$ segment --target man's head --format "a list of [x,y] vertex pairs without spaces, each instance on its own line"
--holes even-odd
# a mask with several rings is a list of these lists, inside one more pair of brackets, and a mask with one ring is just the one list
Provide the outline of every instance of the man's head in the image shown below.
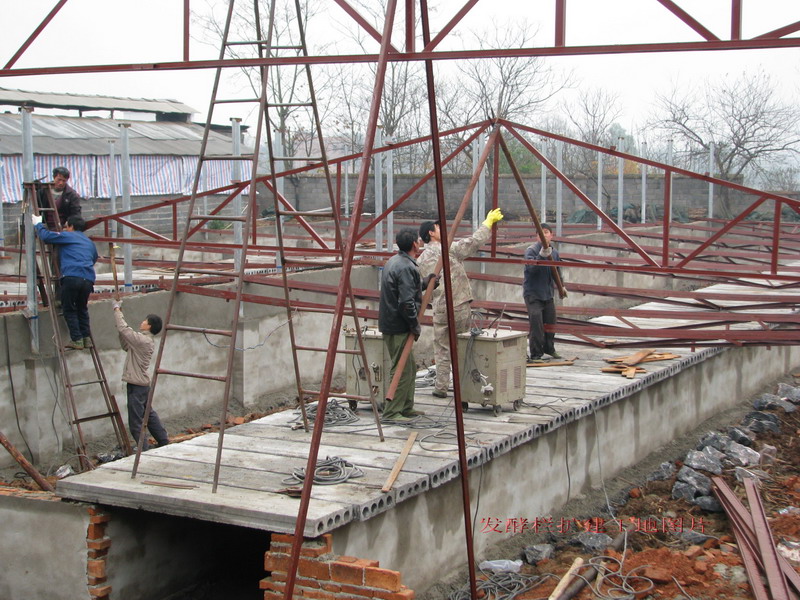
[[545,239],[549,244],[552,237],[552,226],[547,223],[541,223],[542,232],[544,233],[545,238],[543,239],[539,236],[541,242],[544,243]]
[[162,319],[157,315],[153,314],[149,314],[143,322],[141,323],[140,328],[141,331],[149,331],[151,334],[156,335],[161,331],[163,326]]
[[407,253],[411,253],[415,246],[418,245],[418,234],[413,228],[405,227],[397,233],[395,240],[399,250]]
[[431,240],[436,241],[440,241],[439,228],[438,222],[432,221],[425,221],[420,225],[419,232],[419,236],[425,244],[430,243]]
[[73,215],[67,218],[65,230],[70,231],[76,231],[83,232],[86,228],[86,224],[85,220],[81,216]]
[[54,168],[52,173],[53,175],[53,187],[55,190],[60,192],[64,190],[70,177],[70,172],[66,167],[60,166]]

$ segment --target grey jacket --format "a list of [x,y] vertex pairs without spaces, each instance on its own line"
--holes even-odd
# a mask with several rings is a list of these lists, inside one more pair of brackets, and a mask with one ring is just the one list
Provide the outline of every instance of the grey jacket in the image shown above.
[[[553,299],[555,287],[556,286],[552,271],[552,267],[547,265],[536,265],[526,264],[524,270],[523,295],[526,298],[530,298],[536,300],[547,301]],[[526,249],[524,260],[549,260],[556,261],[560,260],[559,254],[557,250],[551,246],[552,250],[552,255],[548,258],[543,257],[539,254],[543,246],[541,242],[537,242]]]

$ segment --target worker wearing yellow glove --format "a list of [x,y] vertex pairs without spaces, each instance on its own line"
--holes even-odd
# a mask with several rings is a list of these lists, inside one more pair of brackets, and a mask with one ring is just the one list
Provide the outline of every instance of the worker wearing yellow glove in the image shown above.
[[[444,398],[450,385],[451,367],[447,313],[446,306],[445,285],[451,285],[456,334],[466,332],[470,330],[472,293],[468,278],[463,263],[465,259],[477,253],[479,249],[489,241],[492,227],[503,218],[502,212],[497,207],[488,213],[482,225],[470,237],[455,241],[450,245],[449,256],[451,281],[447,282],[442,279],[433,296],[434,355],[436,366],[436,378],[433,392],[434,396]],[[439,222],[427,221],[420,226],[419,234],[426,246],[417,259],[418,266],[423,279],[433,272],[442,255],[440,228]]]

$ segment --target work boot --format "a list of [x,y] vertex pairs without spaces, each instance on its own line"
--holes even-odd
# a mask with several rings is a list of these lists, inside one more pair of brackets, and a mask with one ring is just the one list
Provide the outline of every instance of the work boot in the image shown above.
[[420,410],[411,409],[407,411],[402,413],[402,415],[406,417],[413,418],[420,416],[424,416],[426,414],[425,412]]
[[82,340],[84,348],[89,349],[94,347],[93,342],[91,338],[90,337],[86,337]]
[[432,391],[432,395],[439,398],[447,398],[447,392],[441,390],[435,389]]
[[66,349],[73,349],[80,350],[84,349],[84,344],[83,339],[78,339],[80,340],[70,340],[65,346]]
[[388,417],[384,416],[381,420],[382,423],[386,423],[390,424],[395,423],[405,423],[409,422],[413,420],[413,418],[405,416],[401,414],[399,414],[392,416]]
[[554,359],[562,359],[562,355],[558,354],[556,350],[551,351],[553,352],[547,353]]

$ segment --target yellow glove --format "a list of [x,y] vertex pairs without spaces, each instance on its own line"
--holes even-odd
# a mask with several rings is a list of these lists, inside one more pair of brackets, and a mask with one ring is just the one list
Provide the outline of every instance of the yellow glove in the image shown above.
[[483,225],[491,229],[496,223],[503,219],[503,215],[500,209],[496,208],[488,212],[487,216],[483,223]]

